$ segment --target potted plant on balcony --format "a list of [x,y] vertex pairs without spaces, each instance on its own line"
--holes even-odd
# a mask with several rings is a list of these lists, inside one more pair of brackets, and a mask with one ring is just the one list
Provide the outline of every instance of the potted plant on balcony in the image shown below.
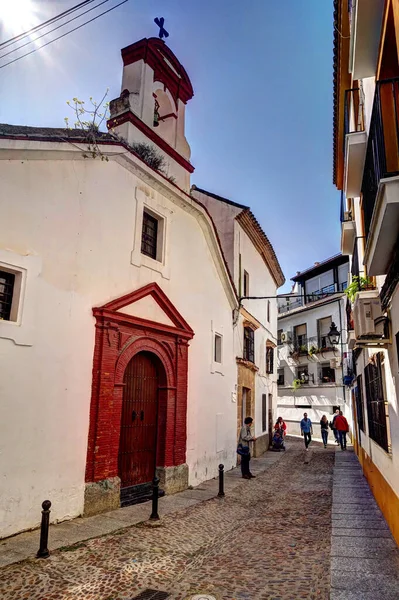
[[354,276],[351,283],[344,291],[347,296],[351,302],[355,302],[356,294],[360,291],[370,289],[374,289],[374,285],[372,283],[371,279],[367,277],[358,276]]

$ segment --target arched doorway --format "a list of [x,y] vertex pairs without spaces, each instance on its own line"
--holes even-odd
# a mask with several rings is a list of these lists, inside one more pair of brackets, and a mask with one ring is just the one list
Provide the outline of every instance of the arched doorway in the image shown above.
[[121,490],[151,482],[155,474],[160,426],[163,422],[159,388],[164,383],[165,375],[163,365],[156,355],[149,352],[138,352],[129,362],[124,372],[120,438],[118,460],[118,469],[121,482]]

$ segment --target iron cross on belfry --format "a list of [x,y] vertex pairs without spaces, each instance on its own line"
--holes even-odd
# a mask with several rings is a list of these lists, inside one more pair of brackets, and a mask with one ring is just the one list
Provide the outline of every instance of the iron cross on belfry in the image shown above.
[[154,21],[156,24],[160,29],[159,33],[159,37],[161,40],[164,36],[165,38],[169,37],[169,34],[164,27],[164,18],[162,17],[160,18],[155,18]]

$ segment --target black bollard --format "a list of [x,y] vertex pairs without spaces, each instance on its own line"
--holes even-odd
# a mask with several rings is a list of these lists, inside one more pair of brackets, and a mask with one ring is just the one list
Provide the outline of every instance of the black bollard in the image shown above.
[[150,518],[150,520],[159,520],[160,518],[158,512],[158,503],[159,491],[159,487],[160,479],[155,476],[152,483],[153,490],[152,497],[152,512]]
[[42,514],[40,536],[40,547],[37,553],[37,558],[45,558],[49,557],[50,553],[48,549],[48,542],[49,524],[51,501],[47,500],[42,503]]
[[224,489],[224,466],[225,465],[221,464],[219,466],[219,490],[218,497],[223,497],[225,496]]

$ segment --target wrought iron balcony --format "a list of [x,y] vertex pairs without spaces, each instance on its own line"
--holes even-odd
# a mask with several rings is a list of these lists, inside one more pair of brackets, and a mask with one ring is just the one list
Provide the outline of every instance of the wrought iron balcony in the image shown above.
[[399,93],[399,78],[377,82],[371,121],[362,188],[366,236],[368,235],[375,204],[378,189],[381,179],[392,177],[399,175],[399,157],[398,153],[399,143],[399,121],[398,117]]
[[353,88],[345,91],[344,114],[344,136],[343,140],[344,146],[345,167],[344,188],[347,197],[353,198],[359,196],[361,186],[364,160],[367,144],[367,135],[365,131],[364,104],[362,90],[359,88]]
[[365,261],[370,275],[387,274],[388,260],[392,253],[398,234],[396,225],[399,214],[398,184],[399,168],[399,78],[377,82],[370,126],[369,137],[365,162],[362,186],[365,232],[367,239]]

